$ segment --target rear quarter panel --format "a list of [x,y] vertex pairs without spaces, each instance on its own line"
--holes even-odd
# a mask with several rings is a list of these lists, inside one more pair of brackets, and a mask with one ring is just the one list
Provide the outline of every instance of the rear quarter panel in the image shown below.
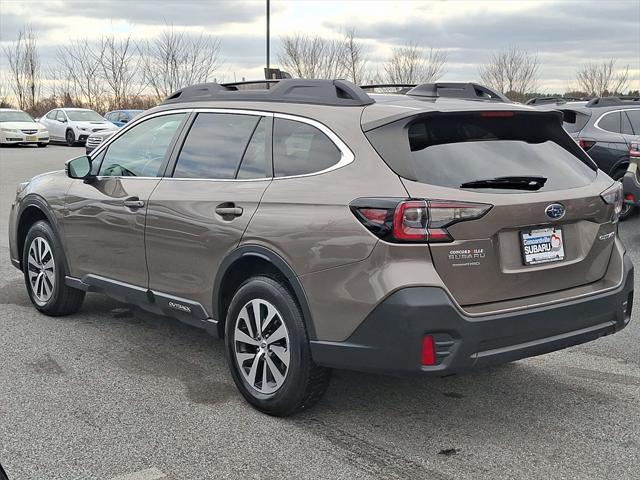
[[407,193],[397,175],[391,171],[372,148],[360,129],[359,116],[346,115],[341,119],[335,114],[330,122],[314,117],[326,125],[348,145],[355,157],[353,162],[341,168],[321,174],[294,178],[274,179],[267,189],[256,213],[245,233],[241,243],[259,244],[271,249],[284,258],[298,275],[335,267],[359,261],[369,256],[378,240],[356,220],[349,207],[351,201],[360,197],[406,197]]

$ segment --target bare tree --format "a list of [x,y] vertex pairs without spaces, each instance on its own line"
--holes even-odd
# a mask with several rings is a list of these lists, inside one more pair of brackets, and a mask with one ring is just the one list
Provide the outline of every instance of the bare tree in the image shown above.
[[616,94],[621,94],[629,87],[629,81],[628,76],[629,68],[628,64],[623,70],[616,70],[615,66],[616,60],[612,58],[600,63],[589,61],[578,69],[576,73],[576,77],[579,89],[586,92],[590,95],[597,96],[604,96]]
[[355,27],[350,27],[345,31],[344,38],[344,49],[342,57],[343,59],[344,71],[346,78],[357,84],[361,84],[365,75],[366,68],[368,60],[364,50],[364,46],[357,40]]
[[279,60],[283,69],[290,73],[295,77],[315,79],[332,79],[344,77],[348,69],[345,59],[346,42],[339,39],[327,39],[322,37],[298,33],[294,35],[285,36],[281,39],[282,45],[282,50],[279,56]]
[[21,109],[33,109],[35,105],[40,92],[40,79],[41,67],[37,44],[37,37],[31,26],[27,24],[18,34],[17,40],[3,49],[7,59],[11,80],[11,87]]
[[6,108],[10,107],[9,97],[10,91],[10,83],[7,76],[2,72],[0,70],[0,108]]
[[60,68],[60,75],[70,81],[73,95],[76,99],[85,102],[88,108],[97,109],[101,106],[101,100],[104,90],[101,74],[102,45],[94,45],[87,39],[71,40],[67,45],[59,47],[57,55],[57,61]]
[[480,67],[479,72],[480,78],[483,83],[504,93],[511,94],[513,100],[522,100],[527,92],[535,91],[537,87],[539,76],[539,61],[537,55],[515,46],[492,53],[488,63]]
[[110,97],[110,110],[124,107],[126,102],[133,96],[137,96],[144,90],[145,86],[141,73],[142,59],[138,54],[138,50],[130,37],[118,40],[113,35],[101,38],[101,44],[99,61],[100,65],[100,73],[104,81],[105,87]]
[[393,48],[391,56],[384,65],[384,69],[386,76],[386,80],[390,83],[408,84],[419,83],[426,83],[438,80],[445,73],[446,69],[447,57],[446,52],[436,49],[431,49],[426,52],[416,43],[411,42],[401,47]]
[[208,35],[191,36],[184,32],[175,31],[172,25],[157,38],[144,44],[140,49],[144,79],[148,83],[157,99],[163,99],[176,90],[189,85],[205,82],[211,79],[220,62],[220,44],[219,40]]

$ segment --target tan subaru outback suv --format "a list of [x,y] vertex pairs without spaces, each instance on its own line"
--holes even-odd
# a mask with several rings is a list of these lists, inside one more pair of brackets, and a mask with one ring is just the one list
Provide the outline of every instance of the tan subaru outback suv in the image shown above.
[[633,267],[617,234],[617,219],[623,203],[621,185],[602,172],[563,129],[561,113],[511,103],[488,88],[473,84],[425,84],[382,95],[340,80],[284,80],[261,89],[249,84],[204,84],[180,90],[124,127],[88,156],[68,160],[65,171],[46,173],[20,185],[11,213],[10,239],[12,263],[24,272],[26,287],[36,309],[48,315],[72,314],[80,308],[86,291],[100,292],[155,313],[169,315],[224,338],[228,363],[235,383],[248,402],[265,413],[284,416],[314,405],[326,389],[331,367],[396,374],[446,375],[550,352],[622,330],[630,320],[633,295]]

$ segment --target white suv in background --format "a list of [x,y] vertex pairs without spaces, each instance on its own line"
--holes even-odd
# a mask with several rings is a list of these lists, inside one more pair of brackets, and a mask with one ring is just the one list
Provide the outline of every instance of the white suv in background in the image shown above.
[[40,119],[40,123],[49,130],[52,141],[63,141],[69,146],[73,146],[77,143],[84,143],[91,133],[103,130],[117,129],[116,125],[110,122],[93,110],[80,108],[59,108],[50,111]]
[[31,143],[36,144],[40,147],[46,147],[49,142],[49,133],[46,128],[36,122],[30,115],[23,111],[15,109],[0,108],[0,144],[27,144]]

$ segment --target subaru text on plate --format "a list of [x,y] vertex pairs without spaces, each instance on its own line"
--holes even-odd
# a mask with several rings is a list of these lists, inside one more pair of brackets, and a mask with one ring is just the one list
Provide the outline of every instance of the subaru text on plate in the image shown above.
[[86,291],[100,292],[155,313],[170,315],[224,338],[228,363],[235,383],[246,400],[263,412],[283,416],[312,406],[325,392],[332,367],[396,374],[445,375],[542,354],[592,340],[622,330],[632,317],[633,267],[616,232],[623,199],[621,185],[600,170],[562,128],[562,113],[510,103],[500,94],[477,84],[426,84],[400,89],[401,94],[375,94],[375,86],[359,87],[345,81],[289,79],[259,90],[266,82],[197,85],[177,91],[160,105],[135,118],[87,156],[69,160],[65,171],[46,173],[20,185],[11,210],[10,249],[13,264],[22,270],[31,302],[39,311],[54,316],[74,313],[80,308]]

